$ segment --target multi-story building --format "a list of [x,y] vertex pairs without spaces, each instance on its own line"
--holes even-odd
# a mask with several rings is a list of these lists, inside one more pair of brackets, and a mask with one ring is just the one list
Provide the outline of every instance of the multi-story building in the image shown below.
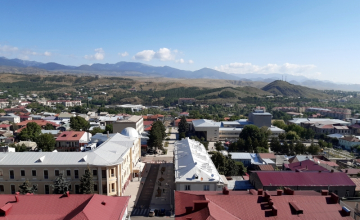
[[140,134],[144,132],[143,117],[141,116],[136,116],[134,115],[127,119],[114,122],[113,125],[113,132],[115,133],[119,133],[123,130],[128,127],[131,127],[135,129]]
[[117,105],[116,107],[122,108],[126,108],[131,109],[132,112],[136,112],[141,111],[145,109],[146,109],[146,107],[142,105],[135,105],[129,104],[125,104],[123,105]]
[[57,137],[56,142],[56,150],[59,151],[81,151],[81,147],[85,145],[90,142],[92,135],[91,133],[83,131],[64,131]]
[[[134,132],[126,132],[130,135],[115,134],[94,150],[83,152],[28,152],[0,153],[0,185],[1,193],[9,194],[13,194],[18,190],[18,186],[26,180],[34,184],[38,184],[38,189],[37,194],[48,194],[52,193],[51,186],[61,171],[71,183],[71,193],[79,193],[80,181],[81,176],[85,173],[85,170],[89,168],[93,175],[94,183],[94,192],[100,194],[111,196],[122,196],[126,187],[135,172],[140,172],[137,168],[137,164],[140,158],[140,139]],[[132,128],[127,129],[132,131]]]
[[208,154],[205,148],[201,143],[191,139],[187,138],[182,140],[175,143],[174,155],[175,177],[176,190],[180,190],[182,191],[186,190],[193,191],[221,191],[224,186],[224,182],[223,178],[226,177],[221,177]]
[[247,125],[256,125],[257,127],[261,127],[266,126],[271,132],[274,137],[279,135],[280,133],[284,133],[285,131],[277,127],[271,125],[271,121],[272,115],[262,110],[256,110],[249,114],[249,119],[242,119],[234,121],[228,121],[216,122],[212,120],[202,119],[192,121],[193,127],[196,133],[200,136],[204,136],[207,141],[215,141],[231,139],[237,139],[242,131],[243,128]]
[[81,106],[82,105],[81,100],[50,100],[44,101],[46,100],[40,100],[42,101],[37,101],[41,104],[46,105],[44,106],[49,106],[51,107],[57,105],[55,104],[60,104],[66,106],[64,107],[68,107]]
[[0,109],[2,109],[8,107],[10,103],[9,102],[8,100],[4,99],[0,99]]

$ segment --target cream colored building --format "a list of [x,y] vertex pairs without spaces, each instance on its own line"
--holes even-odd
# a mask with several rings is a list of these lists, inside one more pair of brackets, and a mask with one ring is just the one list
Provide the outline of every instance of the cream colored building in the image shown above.
[[127,128],[126,136],[120,133],[115,134],[94,150],[85,152],[28,152],[0,153],[0,194],[6,194],[15,193],[18,189],[19,185],[28,179],[33,184],[38,184],[38,194],[47,194],[52,193],[52,184],[61,171],[63,172],[67,179],[71,181],[71,193],[79,193],[80,179],[84,172],[89,167],[93,175],[94,183],[94,192],[100,194],[111,196],[122,196],[126,186],[135,173],[139,172],[142,168],[140,160],[141,151],[140,140],[138,136],[130,136],[137,132],[131,128]]
[[132,127],[133,128],[140,134],[144,132],[143,117],[134,115],[129,118],[125,120],[123,120],[117,121],[113,123],[113,132],[116,133],[118,132],[119,133],[128,127]]

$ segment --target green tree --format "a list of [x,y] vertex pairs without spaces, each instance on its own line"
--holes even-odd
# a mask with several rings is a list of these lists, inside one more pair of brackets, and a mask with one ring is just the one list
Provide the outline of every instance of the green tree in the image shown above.
[[52,152],[54,150],[56,142],[55,138],[50,134],[41,134],[36,138],[37,148],[43,150],[41,151]]
[[72,130],[78,131],[82,130],[83,131],[88,131],[90,127],[90,123],[83,118],[84,117],[77,116],[75,117],[71,117],[70,120],[70,126]]
[[316,155],[320,152],[320,148],[319,145],[315,144],[312,143],[307,149],[307,152],[312,155]]
[[100,134],[105,133],[106,133],[105,130],[104,130],[99,127],[94,127],[93,130],[90,131],[91,134],[94,135],[98,133],[102,133]]
[[220,151],[225,149],[222,143],[223,142],[217,141],[217,143],[216,141],[214,145],[217,151]]
[[285,121],[279,120],[277,120],[272,123],[274,126],[275,126],[280,128],[284,130],[288,127],[287,126],[284,122]]
[[113,133],[113,124],[110,124],[106,125],[104,133],[105,135],[107,132],[112,133]]
[[278,138],[275,137],[271,139],[270,143],[270,147],[271,151],[276,152],[274,153],[279,154],[282,150],[282,146]]
[[47,123],[44,128],[44,130],[54,130],[55,129],[54,126],[49,123]]
[[37,123],[33,122],[29,122],[26,126],[26,128],[22,129],[22,130],[19,135],[19,139],[25,141],[29,141],[27,140],[34,141],[35,141],[38,136],[39,136],[41,132],[41,128]]
[[27,180],[20,185],[19,186],[19,192],[20,194],[35,193],[37,190],[38,185],[36,184],[32,185],[30,181],[28,180]]
[[304,144],[298,141],[295,146],[295,154],[304,154],[306,152],[306,148]]
[[53,189],[53,193],[56,194],[66,194],[66,192],[70,190],[70,181],[67,180],[63,173],[64,172],[60,172],[58,178],[57,176],[55,180],[54,179],[54,183],[55,184],[51,185]]
[[93,194],[94,184],[92,173],[91,172],[89,167],[87,170],[86,168],[84,175],[81,177],[80,182],[80,193],[85,194]]
[[152,126],[150,131],[149,132],[148,136],[149,138],[147,141],[147,143],[148,147],[153,148],[155,148],[156,151],[158,148],[162,148],[162,143],[163,139],[162,137],[161,130],[157,127]]
[[178,130],[179,134],[184,133],[186,134],[188,131],[188,124],[186,120],[186,117],[184,116],[182,116],[178,125]]
[[20,144],[22,145],[16,144],[11,144],[10,147],[14,147],[16,152],[23,152],[27,151],[27,148],[25,144]]
[[290,131],[286,133],[286,139],[291,140],[299,140],[300,138],[295,131]]

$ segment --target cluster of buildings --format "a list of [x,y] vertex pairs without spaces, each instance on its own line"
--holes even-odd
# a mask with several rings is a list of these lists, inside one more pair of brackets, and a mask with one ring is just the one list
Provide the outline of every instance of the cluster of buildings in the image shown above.
[[271,110],[276,111],[280,111],[290,113],[300,113],[309,112],[316,113],[312,116],[314,117],[318,117],[319,116],[337,118],[342,120],[351,118],[351,111],[350,109],[342,108],[336,108],[330,107],[326,108],[314,107],[275,107]]

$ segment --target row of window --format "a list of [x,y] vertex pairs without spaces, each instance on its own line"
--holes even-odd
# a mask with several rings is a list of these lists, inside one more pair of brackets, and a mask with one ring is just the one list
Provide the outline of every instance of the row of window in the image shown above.
[[[209,191],[210,189],[210,185],[203,185],[203,190],[205,191]],[[190,191],[191,189],[191,185],[185,185],[185,189],[186,191]]]
[[[44,179],[48,179],[49,175],[49,171],[44,169],[43,174]],[[9,172],[10,176],[10,179],[14,179],[15,178],[15,174],[14,170],[10,170]],[[74,178],[77,179],[79,178],[79,170],[74,170]],[[20,171],[20,176],[23,177],[27,176],[26,175],[25,169]],[[37,170],[32,170],[31,172],[31,176],[36,177],[37,175]],[[93,176],[97,176],[98,174],[98,170],[94,169],[92,172]],[[66,170],[66,176],[71,177],[71,170]],[[60,175],[60,171],[59,170],[55,170],[54,173],[55,176],[59,176]],[[102,170],[102,178],[106,178],[106,170]],[[111,169],[111,175],[113,178],[114,174],[114,169]],[[3,174],[1,170],[0,172],[0,176],[3,176]]]
[[[50,194],[50,185],[44,185],[44,188],[45,194]],[[16,192],[16,190],[15,185],[11,185],[10,188],[11,194],[15,194]],[[75,185],[75,193],[78,194],[80,193],[80,185]],[[4,186],[5,185],[0,185],[0,193],[3,193],[5,189]],[[98,186],[99,185],[95,184],[93,186],[93,191],[98,191]],[[69,185],[69,186],[69,190],[71,193],[72,189],[71,185]]]

